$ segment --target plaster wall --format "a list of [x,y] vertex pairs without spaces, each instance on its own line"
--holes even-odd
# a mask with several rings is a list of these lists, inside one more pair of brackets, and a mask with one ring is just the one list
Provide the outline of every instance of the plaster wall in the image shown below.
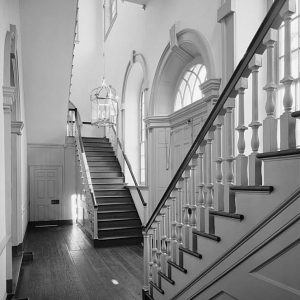
[[78,20],[79,42],[75,45],[72,77],[71,100],[78,109],[82,121],[91,121],[90,91],[100,85],[102,81],[103,71],[103,47],[102,43],[103,37],[103,27],[101,15],[102,15],[102,1],[96,0],[79,0]]
[[71,70],[76,8],[77,0],[69,0],[63,1],[55,0],[51,1],[43,0],[30,0],[26,1],[20,1],[23,49],[22,47],[22,55],[24,63],[24,91],[26,99],[26,109],[28,132],[28,143],[54,143],[63,144],[65,136],[69,95],[69,87]]

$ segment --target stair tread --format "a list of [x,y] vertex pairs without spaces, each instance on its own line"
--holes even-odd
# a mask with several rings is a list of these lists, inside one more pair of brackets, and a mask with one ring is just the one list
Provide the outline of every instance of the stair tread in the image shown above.
[[113,227],[99,228],[98,231],[104,231],[115,230],[119,230],[134,229],[142,229],[141,226],[126,226],[122,227],[118,226],[119,227]]
[[230,186],[230,190],[235,191],[241,191],[258,192],[266,192],[271,193],[273,190],[274,189],[273,186],[265,186],[267,185],[261,186],[256,186],[236,185],[232,185],[234,186]]
[[114,240],[123,239],[134,238],[138,238],[142,237],[142,234],[136,234],[134,235],[119,236],[105,237],[101,237],[99,238],[98,236],[98,240]]
[[128,191],[128,189],[124,187],[123,189],[95,189],[94,187],[94,191]]
[[113,213],[120,212],[118,213],[132,212],[136,212],[136,210],[114,210],[110,211],[99,211],[96,213],[100,214],[98,213],[102,214]]
[[213,234],[211,234],[199,231],[195,229],[193,229],[193,233],[200,236],[213,240],[218,242],[222,239],[220,237]]
[[97,221],[100,222],[98,221],[102,222],[115,221],[125,221],[132,220],[136,220],[140,221],[140,219],[138,218],[112,218],[110,219],[102,219]]
[[300,118],[300,110],[298,111],[296,111],[291,114],[292,117],[296,118]]
[[210,210],[209,213],[209,214],[219,216],[225,217],[233,219],[243,220],[244,219],[244,215],[240,214],[232,213],[221,211]]
[[150,285],[152,285],[156,290],[162,294],[164,294],[164,290],[163,290],[154,283],[155,282],[150,281],[150,283],[149,281]]
[[170,278],[165,274],[160,271],[157,273],[163,278],[170,283],[170,284],[175,285],[175,281]]
[[130,204],[134,205],[133,201],[132,203],[122,202],[110,202],[108,203],[99,203],[98,206],[103,206],[118,205],[130,205]]
[[101,196],[96,196],[96,200],[98,198],[127,198],[132,197],[130,195],[124,196],[126,195],[118,195],[120,196],[116,195],[105,195]]
[[180,250],[193,256],[200,259],[202,258],[202,255],[200,253],[196,252],[184,247],[180,246],[179,249]]
[[278,151],[270,152],[261,153],[257,154],[257,158],[261,159],[277,157],[292,156],[296,155],[300,155],[300,149],[298,148],[294,149],[282,150]]
[[180,271],[184,273],[187,273],[187,269],[184,268],[178,265],[172,261],[169,260],[168,263],[169,264],[174,267]]

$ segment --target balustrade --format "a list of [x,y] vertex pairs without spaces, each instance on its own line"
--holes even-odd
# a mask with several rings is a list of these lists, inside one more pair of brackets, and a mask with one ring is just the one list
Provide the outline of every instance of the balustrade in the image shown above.
[[[149,248],[149,252],[145,251],[145,259],[149,261],[144,264],[146,269],[145,280],[151,280],[160,287],[158,272],[161,270],[168,277],[167,266],[168,259],[179,265],[179,249],[180,245],[196,252],[195,241],[192,234],[194,229],[203,233],[214,234],[214,213],[210,213],[211,210],[221,211],[225,217],[226,213],[236,213],[235,197],[230,188],[233,184],[240,185],[262,185],[262,168],[257,156],[262,141],[264,151],[278,151],[276,110],[276,97],[277,87],[275,81],[275,48],[278,33],[277,29],[280,23],[279,10],[284,24],[284,77],[281,81],[284,86],[284,99],[277,99],[283,103],[284,112],[280,117],[280,150],[295,148],[295,120],[291,115],[294,100],[291,91],[293,81],[291,69],[291,19],[295,9],[295,1],[287,0],[282,8],[277,7],[278,12],[271,15],[274,23],[268,24],[267,28],[260,28],[255,38],[260,40],[256,44],[252,42],[243,58],[210,114],[194,143],[159,204],[159,208],[150,219],[151,228],[145,236],[145,247]],[[262,78],[266,74],[264,89],[266,93],[265,116],[260,116],[260,98],[264,93],[259,90],[259,74]],[[251,106],[251,113],[250,129],[251,142],[245,132],[248,128],[245,124],[245,113],[249,111]],[[248,78],[251,74],[252,89],[245,94],[248,87]],[[263,66],[263,50],[265,51],[267,65]],[[234,118],[237,118],[236,136],[234,128]],[[261,67],[266,67],[266,72],[259,72]],[[235,101],[238,101],[238,111],[235,111]],[[259,133],[262,125],[263,135]],[[144,286],[148,287],[147,281]],[[274,7],[280,4],[276,3]]]

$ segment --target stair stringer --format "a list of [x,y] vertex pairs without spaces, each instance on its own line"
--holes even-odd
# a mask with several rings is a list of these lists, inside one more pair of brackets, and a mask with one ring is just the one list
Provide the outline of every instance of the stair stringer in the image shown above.
[[[300,293],[300,282],[295,278],[300,278],[300,268],[299,264],[300,254],[300,240],[299,236],[300,228],[300,187],[295,192],[275,209],[263,220],[258,224],[232,248],[207,269],[199,275],[181,291],[169,299],[218,299],[215,296],[224,291],[229,295],[237,299],[249,300],[256,299],[299,299]],[[281,267],[278,271],[279,266],[285,266],[285,268]]]
[[[299,177],[300,179],[300,156],[286,156],[266,158],[264,169],[264,183],[273,186],[273,190],[271,194],[264,192],[249,192],[245,191],[235,192],[236,212],[245,216],[244,221],[235,220],[216,216],[214,217],[215,227],[215,235],[221,237],[221,241],[217,244],[214,242],[198,236],[197,239],[198,252],[203,256],[202,260],[192,257],[188,254],[184,252],[183,267],[189,271],[184,274],[173,268],[171,279],[175,281],[175,285],[172,285],[162,278],[161,288],[165,291],[163,296],[157,290],[153,289],[153,299],[171,299],[193,279],[208,268],[234,245],[238,243],[248,233],[271,212],[282,203],[282,199],[287,199],[292,191],[300,187]],[[281,182],[279,177],[288,178],[291,180]]]

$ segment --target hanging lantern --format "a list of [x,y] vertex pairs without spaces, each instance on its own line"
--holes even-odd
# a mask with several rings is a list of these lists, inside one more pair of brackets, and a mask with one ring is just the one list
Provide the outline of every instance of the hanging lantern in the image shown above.
[[112,87],[107,85],[104,78],[103,79],[101,86],[92,90],[90,97],[91,103],[92,113],[92,117],[91,124],[99,126],[109,126],[116,125],[117,119],[118,108],[118,104],[116,95],[115,91]]

